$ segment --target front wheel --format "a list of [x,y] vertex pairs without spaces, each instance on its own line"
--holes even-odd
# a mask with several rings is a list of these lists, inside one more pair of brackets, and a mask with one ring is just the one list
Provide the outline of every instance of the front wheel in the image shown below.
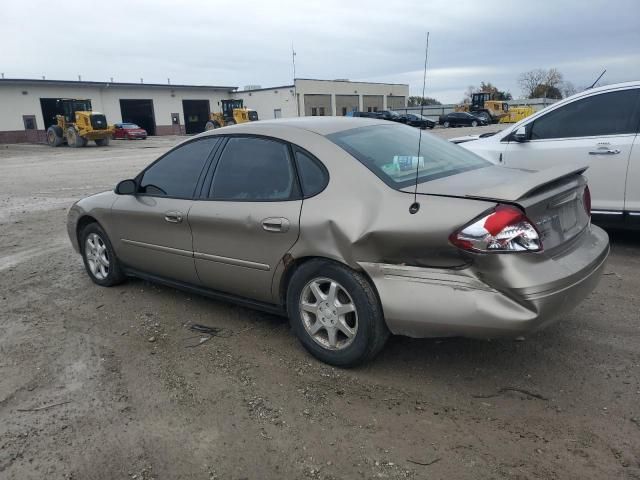
[[236,123],[236,121],[232,119],[230,119],[226,121],[226,126],[235,125]]
[[350,367],[371,359],[382,349],[390,334],[387,328],[377,295],[365,276],[340,264],[322,260],[312,260],[299,267],[291,278],[287,292],[287,310],[293,330],[304,347],[314,356],[325,363],[342,367]]
[[449,128],[450,126],[450,122],[446,121],[445,121],[443,125],[445,129],[446,128]]
[[112,286],[123,282],[126,277],[122,270],[109,239],[103,229],[96,223],[90,223],[80,232],[80,242],[83,260],[87,272],[94,283],[103,286]]
[[477,127],[478,126],[478,122],[474,120],[471,122],[471,126],[473,127]]

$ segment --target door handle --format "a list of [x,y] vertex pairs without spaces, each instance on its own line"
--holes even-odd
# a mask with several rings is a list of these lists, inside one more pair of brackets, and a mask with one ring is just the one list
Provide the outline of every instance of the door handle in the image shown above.
[[284,233],[288,231],[290,226],[290,223],[288,219],[280,217],[275,217],[262,220],[262,226],[265,231],[270,232]]
[[165,218],[164,216],[165,221],[169,222],[170,223],[181,223],[183,219],[183,215],[182,212],[174,211],[167,211],[169,212],[165,212]]
[[622,150],[616,149],[612,149],[604,148],[602,149],[594,150],[589,152],[590,155],[613,155],[620,154]]

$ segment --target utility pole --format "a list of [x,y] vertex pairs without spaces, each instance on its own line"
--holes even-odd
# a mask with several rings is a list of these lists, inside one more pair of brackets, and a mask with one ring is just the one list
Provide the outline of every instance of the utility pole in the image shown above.
[[294,96],[296,104],[297,115],[299,118],[300,114],[300,108],[296,84],[296,70],[295,61],[296,51],[295,53],[293,42],[292,44],[292,62],[293,70],[294,92]]

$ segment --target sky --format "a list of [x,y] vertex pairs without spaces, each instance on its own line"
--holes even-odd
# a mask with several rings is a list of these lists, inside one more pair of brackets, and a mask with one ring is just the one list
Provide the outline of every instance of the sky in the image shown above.
[[602,83],[640,80],[640,0],[482,0],[386,0],[296,0],[292,1],[144,0],[83,1],[70,11],[68,3],[35,0],[25,1],[1,0],[0,29],[4,36],[0,54],[0,71],[8,78],[78,79],[101,81],[141,82],[182,84],[243,86],[247,85],[276,86],[292,84],[292,43],[295,50],[297,78],[346,79],[409,84],[411,95],[421,95],[426,35],[430,31],[426,94],[448,104],[461,101],[468,86],[488,82],[519,97],[522,93],[517,81],[520,73],[536,68],[556,68],[577,87],[590,85],[604,69],[608,69]]

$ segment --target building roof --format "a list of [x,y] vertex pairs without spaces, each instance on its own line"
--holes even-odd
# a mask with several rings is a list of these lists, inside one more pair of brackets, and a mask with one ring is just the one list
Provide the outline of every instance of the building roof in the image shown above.
[[35,79],[22,79],[4,78],[0,80],[0,85],[6,84],[21,85],[65,86],[77,87],[120,88],[118,87],[137,88],[159,88],[182,89],[222,90],[228,92],[234,92],[239,87],[233,86],[190,85],[178,84],[136,83],[132,82],[109,82],[87,81],[61,80]]
[[294,88],[296,86],[292,84],[291,85],[287,85],[271,87],[260,88],[254,89],[242,90],[238,90],[233,93],[247,93],[263,91],[275,90],[286,89]]
[[394,83],[381,82],[359,81],[354,81],[346,79],[325,79],[303,78],[295,78],[294,81],[300,80],[307,81],[321,81],[326,82],[349,83],[367,84],[382,85],[388,85],[409,86],[408,84]]

